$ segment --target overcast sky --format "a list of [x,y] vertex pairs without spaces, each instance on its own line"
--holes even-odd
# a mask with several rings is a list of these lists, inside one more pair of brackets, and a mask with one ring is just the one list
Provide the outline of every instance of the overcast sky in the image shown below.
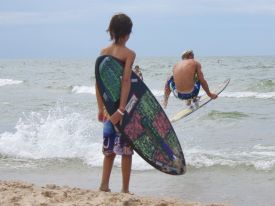
[[193,49],[198,56],[220,56],[275,55],[275,0],[269,0],[162,0],[0,0],[0,58],[77,58],[96,57],[102,47],[110,43],[106,30],[112,15],[118,12],[124,12],[131,17],[134,25],[132,34],[127,46],[136,51],[137,55],[141,57],[152,56],[179,56],[182,51],[189,48]]

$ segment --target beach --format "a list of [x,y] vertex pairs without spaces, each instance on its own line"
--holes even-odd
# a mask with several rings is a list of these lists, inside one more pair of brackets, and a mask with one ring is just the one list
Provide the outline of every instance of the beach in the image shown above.
[[[205,204],[195,203],[185,203],[180,200],[170,198],[158,197],[143,197],[131,194],[117,193],[95,191],[91,190],[74,187],[64,186],[58,186],[54,184],[50,184],[40,187],[30,183],[19,181],[0,181],[0,205],[6,205],[4,206],[15,205],[21,205],[23,206],[32,205],[51,206],[49,205],[66,206],[75,205],[80,206],[84,206],[88,205],[95,206],[141,206],[202,206]],[[210,204],[213,206],[223,206],[216,204]]]
[[[275,198],[273,194],[275,190],[275,132],[274,128],[275,94],[275,65],[274,56],[255,56],[247,57],[237,56],[235,57],[197,57],[202,65],[205,76],[211,89],[229,77],[231,82],[218,98],[182,120],[175,122],[173,126],[183,150],[187,165],[187,171],[185,175],[173,176],[162,173],[151,166],[135,153],[133,159],[130,189],[136,196],[123,195],[119,193],[121,188],[121,172],[119,155],[115,160],[110,182],[111,193],[100,193],[96,190],[100,184],[103,157],[102,150],[102,123],[97,121],[94,68],[95,58],[87,59],[0,59],[0,161],[1,201],[16,201],[12,203],[6,202],[0,205],[23,205],[24,197],[43,198],[39,204],[79,205],[83,201],[88,201],[88,196],[95,197],[95,201],[103,201],[97,204],[105,204],[102,199],[122,199],[117,205],[122,205],[126,202],[157,205],[171,205],[175,204],[248,206],[275,205]],[[143,74],[144,81],[158,100],[162,99],[164,81],[179,57],[150,57],[146,58],[138,58],[135,63],[139,65]],[[169,117],[184,107],[183,103],[171,96],[166,112]],[[66,190],[72,195],[76,195],[73,201],[80,201],[80,203],[69,202],[64,196]],[[42,201],[57,201],[54,198],[62,202],[56,203]],[[84,193],[80,198],[78,193]]]
[[178,205],[187,205],[181,201],[160,199],[146,198],[128,194],[118,193],[102,192],[82,189],[74,187],[74,188],[66,186],[61,187],[53,184],[46,185],[42,187],[37,186],[29,183],[16,181],[0,181],[0,189],[1,193],[0,198],[1,198],[0,203],[2,205],[65,205],[100,205],[104,206],[115,205]]

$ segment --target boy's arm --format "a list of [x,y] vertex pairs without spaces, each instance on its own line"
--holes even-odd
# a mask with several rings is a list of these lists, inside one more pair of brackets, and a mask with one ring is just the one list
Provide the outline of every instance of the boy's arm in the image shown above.
[[171,91],[169,86],[168,83],[169,79],[173,76],[171,75],[169,75],[165,83],[164,90],[164,94],[162,103],[164,108],[166,108],[168,103],[168,99],[170,95]]
[[119,109],[124,112],[128,97],[131,85],[131,80],[132,66],[134,62],[136,56],[134,52],[130,52],[130,53],[127,58],[125,64],[125,66],[122,78],[121,89],[120,102]]
[[208,84],[204,77],[201,67],[201,65],[198,61],[197,64],[197,75],[200,82],[202,86],[202,87],[206,93],[210,98],[215,99],[217,98],[217,95],[213,93],[210,92]]
[[98,108],[98,120],[101,122],[105,120],[104,107],[104,105],[101,97],[99,93],[99,91],[97,85],[97,84],[95,85],[96,91],[96,96]]
[[112,115],[110,119],[114,125],[118,123],[122,118],[124,113],[127,102],[128,97],[131,85],[131,78],[132,66],[134,62],[135,58],[135,53],[131,51],[128,55],[126,59],[121,83],[121,87],[120,102],[118,111],[117,111]]

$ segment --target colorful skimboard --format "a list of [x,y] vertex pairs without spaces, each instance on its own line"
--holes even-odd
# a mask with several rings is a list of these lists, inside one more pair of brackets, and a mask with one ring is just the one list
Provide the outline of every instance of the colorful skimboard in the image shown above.
[[[186,169],[184,155],[176,134],[168,118],[160,105],[146,85],[144,83],[134,72],[132,72],[131,79],[131,88],[129,94],[124,116],[121,124],[115,125],[125,138],[129,139],[135,151],[146,161],[151,165],[162,172],[174,175],[180,175],[185,173]],[[99,92],[102,98],[107,111],[111,115],[116,111],[119,105],[121,82],[123,71],[123,66],[119,60],[111,56],[105,55],[97,58],[95,69],[95,74]]]
[[[194,112],[212,100],[206,93],[199,98],[195,104],[192,104],[192,107],[189,107],[182,110],[175,114],[170,120],[171,122],[175,122],[185,117]],[[223,83],[219,85],[213,90],[210,90],[214,93],[219,94],[226,88],[230,81],[230,79],[225,80]]]

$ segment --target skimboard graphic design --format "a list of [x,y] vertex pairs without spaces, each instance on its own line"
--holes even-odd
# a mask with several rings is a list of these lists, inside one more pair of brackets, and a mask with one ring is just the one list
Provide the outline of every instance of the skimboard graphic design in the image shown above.
[[[115,125],[122,134],[123,138],[127,138],[131,143],[135,151],[146,161],[151,165],[162,172],[174,175],[180,175],[185,173],[186,169],[184,155],[180,144],[176,134],[168,118],[160,105],[151,92],[141,79],[132,71],[131,78],[131,88],[129,94],[124,116],[121,124]],[[116,111],[119,105],[121,82],[123,71],[123,67],[119,59],[106,55],[98,57],[95,68],[95,72],[98,88],[104,104],[108,113],[111,115]]]
[[[194,112],[200,108],[205,105],[212,100],[207,94],[205,94],[200,97],[199,98],[195,104],[192,104],[192,106],[187,108],[185,108],[180,111],[173,116],[170,120],[171,122],[175,122],[189,115]],[[215,88],[216,89],[212,90],[214,93],[219,94],[226,88],[230,81],[230,79],[228,79],[226,80]]]

